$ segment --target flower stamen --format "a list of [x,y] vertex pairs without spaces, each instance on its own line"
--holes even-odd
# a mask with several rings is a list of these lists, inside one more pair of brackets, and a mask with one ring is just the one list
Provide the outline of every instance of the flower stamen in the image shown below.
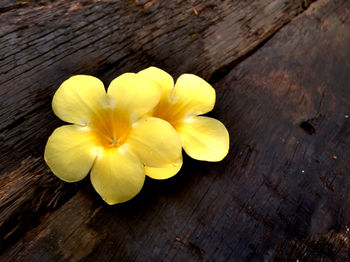
[[120,139],[118,138],[112,138],[111,145],[115,147],[119,146],[121,143],[120,144]]

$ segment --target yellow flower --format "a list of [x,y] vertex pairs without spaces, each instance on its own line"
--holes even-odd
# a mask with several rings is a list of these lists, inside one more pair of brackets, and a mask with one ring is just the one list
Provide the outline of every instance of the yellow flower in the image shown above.
[[[162,89],[162,93],[160,101],[153,111],[152,116],[163,119],[167,121],[176,129],[182,140],[182,145],[186,153],[191,157],[198,160],[211,161],[220,161],[227,155],[229,148],[229,135],[227,130],[221,122],[212,118],[203,116],[199,116],[212,110],[214,106],[216,97],[215,90],[208,83],[198,76],[191,74],[183,74],[177,80],[175,86],[173,78],[167,72],[155,67],[151,67],[139,72],[138,75],[145,77],[157,83]],[[152,178],[161,179],[166,179],[176,174],[180,169],[182,165],[182,156],[177,161],[165,167],[157,168],[146,166],[146,174]]]
[[64,181],[73,182],[83,179],[91,169],[90,179],[95,189],[108,204],[113,204],[127,201],[136,195],[142,188],[145,178],[145,165],[154,168],[166,166],[175,161],[181,156],[181,141],[173,127],[167,122],[158,118],[144,116],[158,104],[161,94],[161,90],[157,84],[140,75],[127,73],[118,77],[112,81],[106,93],[103,83],[95,77],[84,75],[74,76],[63,82],[55,94],[53,99],[52,106],[55,114],[64,121],[74,124],[57,128],[49,138],[45,149],[44,158],[54,174]]

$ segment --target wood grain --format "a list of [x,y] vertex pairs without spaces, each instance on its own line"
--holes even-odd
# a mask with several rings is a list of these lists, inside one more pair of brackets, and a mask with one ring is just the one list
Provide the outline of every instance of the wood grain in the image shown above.
[[[204,163],[185,158],[183,168],[177,176],[165,181],[147,180],[142,192],[130,202],[110,207],[104,204],[88,184],[61,207],[48,216],[43,218],[39,226],[29,231],[0,256],[0,261],[220,261],[349,261],[350,213],[349,195],[350,181],[349,173],[350,135],[350,94],[346,84],[350,82],[350,11],[350,2],[345,0],[319,0],[307,10],[285,26],[254,53],[244,59],[231,70],[223,65],[218,66],[208,74],[203,68],[203,74],[207,79],[216,72],[214,85],[217,91],[217,104],[211,115],[223,121],[229,130],[231,138],[230,153],[224,161],[219,163]],[[107,80],[112,74],[112,69],[103,76]],[[172,71],[179,75],[181,67]],[[168,68],[173,68],[173,61],[169,61]],[[230,66],[236,65],[232,60]]]
[[0,58],[0,111],[1,154],[0,171],[8,170],[17,166],[18,160],[22,160],[30,154],[41,157],[46,138],[59,123],[50,111],[51,97],[62,81],[75,74],[92,74],[101,78],[107,84],[119,74],[129,71],[136,71],[151,65],[157,65],[176,75],[186,72],[196,73],[207,79],[216,71],[251,51],[299,13],[305,8],[304,0],[288,2],[279,0],[269,1],[213,1],[135,1],[76,1],[42,1],[42,5],[24,1],[24,8],[12,9],[13,5],[2,7],[10,10],[0,15],[1,28],[0,47],[2,54]]
[[0,192],[0,250],[3,250],[29,229],[36,225],[53,210],[57,208],[73,195],[85,182],[75,185],[69,185],[58,180],[49,172],[42,159],[43,150],[48,136],[58,126],[62,124],[53,114],[50,105],[53,94],[61,82],[74,74],[91,74],[101,78],[107,85],[116,76],[127,71],[135,71],[155,64],[176,76],[185,72],[195,73],[205,78],[216,81],[236,63],[257,49],[284,25],[308,7],[311,1],[304,0],[282,1],[284,0],[264,1],[253,0],[245,1],[100,1],[83,0],[79,1],[6,1],[0,3],[0,51]]

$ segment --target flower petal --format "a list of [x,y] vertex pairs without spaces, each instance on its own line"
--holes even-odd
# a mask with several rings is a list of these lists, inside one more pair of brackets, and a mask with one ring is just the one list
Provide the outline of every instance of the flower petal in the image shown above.
[[131,151],[135,153],[146,166],[155,167],[162,167],[171,163],[172,163],[181,157],[181,140],[175,129],[167,122],[162,119],[151,117],[141,119],[133,125],[127,141],[130,147]]
[[171,75],[164,71],[156,67],[150,67],[148,68],[143,70],[137,73],[137,74],[156,82],[161,88],[162,90],[162,96],[166,96],[170,93],[174,86],[174,81]]
[[121,147],[119,148],[105,149],[101,155],[96,160],[91,173],[91,181],[93,186],[98,193],[102,197],[104,201],[111,205],[114,204],[124,202],[129,200],[139,193],[144,183],[145,175],[144,167],[138,159],[127,151]]
[[95,138],[87,128],[74,125],[68,125],[57,128],[49,138],[45,148],[44,158],[47,164],[55,175],[66,182],[75,182],[83,179],[89,172],[97,155]]
[[193,117],[185,121],[182,125],[178,127],[177,131],[178,131],[183,140],[183,147],[186,153],[191,157],[198,160],[211,161],[220,161],[227,155],[229,148],[229,134],[225,126],[219,121],[215,119],[207,117],[199,116],[197,117]]
[[130,115],[137,114],[138,117],[143,115],[151,111],[158,103],[160,99],[161,94],[161,90],[158,84],[140,75],[133,73],[125,73],[118,77],[113,80],[110,85],[108,89],[108,94],[115,100],[116,106],[120,111],[130,114]]
[[177,80],[174,88],[170,95],[169,100],[171,101],[179,107],[191,114],[194,115],[204,114],[212,110],[215,104],[216,95],[214,89],[211,85],[201,78],[195,75],[191,74],[182,74]]
[[167,166],[156,168],[158,167],[151,167],[145,166],[145,169],[146,175],[154,179],[167,179],[177,174],[181,168],[183,163],[182,155],[178,160],[173,163],[167,165]]
[[106,97],[106,94],[103,83],[97,78],[87,75],[76,75],[63,82],[54,95],[52,103],[52,107],[55,114],[64,121],[77,124],[86,124],[92,115],[100,109],[102,103]]

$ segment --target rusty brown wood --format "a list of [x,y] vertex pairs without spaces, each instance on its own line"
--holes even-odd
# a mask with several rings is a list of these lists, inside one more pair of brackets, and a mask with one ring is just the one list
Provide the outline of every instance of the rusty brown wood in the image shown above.
[[[5,163],[0,180],[0,228],[4,244],[10,245],[0,257],[3,261],[261,261],[349,261],[350,216],[349,193],[350,94],[348,90],[350,62],[350,3],[345,0],[319,0],[306,11],[297,17],[309,4],[302,1],[277,1],[217,2],[153,2],[139,1],[135,3],[121,1],[115,4],[102,1],[95,4],[85,0],[79,4],[57,1],[49,5],[39,6],[30,2],[13,8],[11,2],[0,17],[14,22],[4,27],[2,44],[9,45],[12,31],[23,30],[23,44],[33,32],[39,33],[49,29],[48,21],[55,19],[60,27],[55,29],[51,39],[38,39],[49,51],[60,28],[64,39],[56,54],[51,56],[51,51],[39,55],[25,50],[23,62],[30,53],[39,66],[19,67],[22,77],[17,78],[15,73],[4,75],[15,78],[1,85],[1,116],[5,120],[3,138],[20,139],[19,150],[26,141],[29,148],[16,155],[7,148],[1,156],[12,170],[7,170]],[[135,71],[150,64],[161,66],[176,75],[186,72],[196,73],[211,81],[217,90],[217,105],[212,115],[226,123],[231,136],[230,154],[223,162],[214,164],[194,161],[186,157],[183,170],[175,177],[166,181],[147,180],[141,194],[128,203],[111,207],[103,204],[89,183],[67,185],[55,179],[43,164],[41,156],[46,137],[58,123],[50,111],[50,97],[61,80],[78,71],[99,76],[107,83],[117,74],[130,70]],[[95,14],[95,8],[104,12],[96,26],[94,21],[72,24],[91,12]],[[27,21],[47,19],[40,31],[37,23],[33,26],[19,25],[16,19],[28,16],[32,18]],[[115,15],[121,19],[113,30],[101,26],[112,15],[107,10],[115,10]],[[21,83],[26,75],[31,90],[23,91],[21,86],[9,88],[9,83]],[[87,30],[85,45],[73,38],[78,30]],[[106,31],[105,38],[95,38],[94,30]],[[37,226],[18,239],[32,225]],[[34,224],[26,226],[24,219]],[[23,104],[28,101],[29,111]],[[37,17],[40,12],[48,15]],[[128,24],[132,28],[120,28]],[[33,83],[29,77],[37,78]],[[7,100],[14,104],[3,104]]]
[[280,0],[268,1],[132,1],[6,1],[1,2],[0,61],[0,204],[0,250],[5,249],[8,244],[14,242],[22,234],[40,222],[40,218],[58,207],[73,195],[81,184],[69,185],[58,180],[48,170],[42,159],[43,150],[47,138],[54,128],[62,124],[52,113],[50,105],[52,95],[62,81],[77,73],[91,74],[99,77],[107,84],[120,73],[137,70],[152,65],[156,65],[165,69],[176,76],[184,72],[196,73],[205,78],[217,79],[235,63],[255,50],[285,24],[308,7],[311,1],[297,0],[288,2]]

